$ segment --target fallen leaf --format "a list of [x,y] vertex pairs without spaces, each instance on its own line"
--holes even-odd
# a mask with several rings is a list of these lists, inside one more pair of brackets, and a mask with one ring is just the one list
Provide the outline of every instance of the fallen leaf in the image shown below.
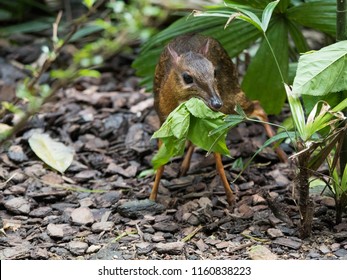
[[29,144],[31,148],[34,152],[41,160],[54,169],[62,173],[70,166],[73,160],[73,156],[74,152],[72,148],[66,146],[62,143],[58,142],[54,140],[47,134],[33,134],[29,139]]

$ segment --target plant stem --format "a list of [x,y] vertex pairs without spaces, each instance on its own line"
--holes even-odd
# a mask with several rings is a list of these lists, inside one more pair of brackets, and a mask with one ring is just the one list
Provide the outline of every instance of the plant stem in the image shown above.
[[269,47],[271,52],[274,59],[279,72],[283,85],[285,84],[284,78],[279,64],[273,49],[267,37],[265,31],[263,34],[266,41]]
[[[336,19],[337,17],[336,26],[337,30],[336,37],[337,41],[347,40],[347,0],[337,0],[336,2],[337,6]],[[340,155],[340,173],[342,177],[342,175],[346,166],[347,160],[347,135],[345,135],[343,141],[342,147]],[[345,116],[347,116],[347,112],[345,109],[344,112]]]
[[[308,238],[311,234],[312,225],[314,208],[314,203],[310,197],[309,190],[309,182],[310,172],[307,165],[309,161],[310,155],[309,151],[305,151],[298,156],[298,172],[296,180],[296,188],[298,192],[299,197],[298,201],[301,218],[301,223],[300,234],[301,238]],[[303,150],[303,146],[299,144],[299,150]]]
[[337,15],[336,29],[337,27],[336,33],[337,31],[336,36],[337,41],[347,40],[347,1],[345,0],[337,0],[337,12],[336,17]]

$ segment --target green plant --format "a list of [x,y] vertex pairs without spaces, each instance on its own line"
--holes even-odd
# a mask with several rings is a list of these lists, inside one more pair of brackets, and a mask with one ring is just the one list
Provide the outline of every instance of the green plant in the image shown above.
[[[223,125],[225,116],[223,113],[213,111],[201,100],[197,98],[192,98],[181,104],[173,111],[170,114],[159,130],[154,133],[153,138],[157,138],[161,139],[162,144],[158,152],[152,160],[153,167],[156,169],[166,164],[172,157],[183,155],[185,147],[186,141],[189,140],[195,145],[209,152],[217,152],[226,155],[230,155],[225,143],[226,131],[220,130],[212,135],[209,135],[209,132]],[[239,122],[243,121],[242,117],[238,118]]]
[[[212,36],[219,40],[232,58],[236,56],[259,40],[259,47],[250,64],[242,83],[242,88],[250,99],[260,100],[262,107],[269,113],[280,113],[286,97],[282,79],[277,69],[276,62],[271,55],[268,43],[263,36],[263,32],[244,21],[236,21],[225,27],[227,20],[234,17],[240,12],[249,11],[259,16],[265,8],[271,1],[267,0],[250,1],[244,0],[233,1],[227,0],[226,5],[208,6],[203,13],[199,12],[180,19],[167,28],[150,39],[143,47],[140,55],[134,63],[138,75],[143,77],[143,82],[150,90],[153,77],[154,69],[161,51],[165,43],[178,35],[189,32],[196,32]],[[336,29],[335,25],[336,17],[336,5],[335,0],[307,1],[281,0],[274,11],[267,32],[267,37],[276,55],[277,61],[280,67],[284,81],[288,83],[289,61],[297,62],[299,53],[308,51],[306,39],[301,31],[302,27],[310,27],[335,37]]]
[[[295,162],[297,168],[296,187],[298,198],[298,203],[301,216],[301,227],[300,232],[302,237],[307,237],[311,233],[314,205],[309,193],[309,178],[313,175],[317,175],[316,171],[327,159],[336,146],[340,146],[341,140],[346,130],[345,118],[342,112],[347,106],[346,94],[340,91],[347,90],[347,65],[346,61],[347,53],[347,41],[343,41],[324,48],[316,52],[310,52],[300,57],[297,73],[294,80],[293,91],[289,86],[285,86],[294,126],[294,131],[285,131],[268,140],[263,147],[273,142],[289,136],[297,152],[292,158]],[[266,30],[268,19],[271,15],[272,10],[280,1],[275,1],[268,4],[263,13],[262,21],[252,12],[239,8],[240,13],[232,15],[232,19],[238,18],[250,23],[262,32],[270,50],[273,50],[271,43],[267,37]],[[346,202],[343,184],[343,179],[337,181],[335,168],[338,161],[334,160],[331,169],[335,178],[333,186],[339,214],[346,205],[341,205]],[[314,104],[306,116],[304,107],[301,101],[303,94]],[[330,93],[335,93],[336,98],[329,98],[331,104],[320,99]],[[280,76],[283,77],[275,52],[271,51]],[[213,132],[228,129],[228,118],[225,118],[226,124]]]
[[[336,218],[336,224],[342,223],[342,216],[343,212],[346,208],[347,204],[347,168],[345,165],[344,169],[339,168],[337,163],[338,153],[339,148],[337,148],[331,153],[335,156],[330,155],[328,158],[329,174],[331,174],[328,182],[328,186],[332,193],[335,200]],[[346,132],[346,128],[343,132],[345,134]],[[340,140],[338,144],[342,144]]]

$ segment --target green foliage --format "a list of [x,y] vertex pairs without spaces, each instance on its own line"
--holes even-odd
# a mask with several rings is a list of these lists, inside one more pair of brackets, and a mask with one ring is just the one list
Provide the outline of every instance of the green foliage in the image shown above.
[[3,21],[10,21],[21,20],[25,18],[31,12],[46,14],[52,13],[51,12],[51,10],[49,6],[44,4],[40,1],[34,0],[15,0],[17,1],[9,0],[2,0],[0,4],[0,22]]
[[327,93],[341,91],[347,88],[347,41],[341,41],[337,43],[323,48],[318,52],[310,52],[301,56],[299,62],[296,78],[293,85],[293,94],[303,94],[323,96]]
[[[345,171],[340,175],[337,169],[338,163],[337,155],[347,128],[344,116],[342,112],[347,106],[347,97],[345,96],[343,100],[333,107],[326,101],[317,101],[313,106],[312,110],[305,114],[305,109],[300,100],[301,94],[312,95],[319,97],[341,90],[347,91],[347,69],[344,62],[346,58],[346,41],[331,45],[316,52],[303,55],[299,61],[297,74],[294,80],[294,86],[292,91],[287,85],[286,90],[294,124],[295,132],[295,137],[291,140],[297,150],[296,154],[292,156],[296,163],[298,171],[298,188],[300,210],[302,219],[301,236],[306,237],[310,234],[313,215],[309,209],[311,204],[309,196],[309,178],[312,176],[320,177],[316,171],[324,162],[328,161],[332,182],[329,186],[334,194],[336,202],[337,222],[341,221],[341,213],[347,204],[347,190],[345,184]],[[334,155],[334,160],[328,160]]]
[[[204,13],[200,12],[178,20],[170,26],[150,39],[143,47],[140,55],[133,64],[139,76],[143,77],[143,84],[151,90],[154,71],[160,53],[165,44],[171,39],[188,32],[195,32],[212,36],[220,41],[232,58],[255,43],[257,39],[262,38],[258,51],[253,58],[242,83],[242,88],[250,98],[259,100],[264,108],[269,113],[279,113],[286,98],[283,81],[288,82],[289,54],[296,54],[295,56],[291,55],[291,59],[295,62],[299,52],[304,52],[308,51],[306,40],[300,30],[304,27],[310,27],[335,37],[336,29],[336,1],[332,0],[311,1],[307,2],[290,0],[272,1],[267,0],[247,1],[228,1],[226,6],[215,6],[206,8]],[[270,47],[264,34],[264,27],[268,27],[266,34],[275,54],[279,68],[282,74],[282,78],[272,54]],[[277,2],[277,7],[273,11],[273,15],[270,21],[270,14]],[[294,45],[289,44],[288,36],[293,39]],[[235,17],[243,20],[235,22]],[[249,23],[256,23],[255,27]],[[227,21],[234,20],[231,24]]]
[[184,152],[186,141],[189,140],[195,145],[209,152],[217,152],[226,155],[230,155],[229,151],[225,143],[226,131],[217,132],[213,134],[209,134],[211,131],[224,124],[225,115],[219,112],[215,112],[206,106],[204,102],[196,98],[192,98],[181,104],[173,111],[170,114],[159,130],[154,133],[153,138],[158,138],[161,140],[162,144],[158,152],[152,160],[153,167],[156,169],[165,164],[174,156],[182,155]]

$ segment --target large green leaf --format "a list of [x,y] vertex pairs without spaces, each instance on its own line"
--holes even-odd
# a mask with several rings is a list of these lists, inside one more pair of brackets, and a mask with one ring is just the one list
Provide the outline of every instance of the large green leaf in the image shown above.
[[[242,88],[251,99],[259,100],[267,113],[272,114],[276,114],[280,112],[286,98],[284,87],[275,61],[272,55],[266,40],[262,40],[260,46],[247,71],[242,84]],[[288,51],[287,28],[285,21],[280,18],[274,18],[273,23],[270,27],[267,33],[268,39],[273,49],[281,69],[284,79],[287,80],[288,70]]]
[[291,37],[294,43],[298,53],[303,53],[308,51],[309,49],[308,45],[302,32],[302,31],[296,22],[288,21],[288,29]]
[[300,57],[297,73],[293,85],[293,93],[297,95],[305,94],[312,95],[319,95],[319,96],[334,92],[342,91],[347,89],[347,41],[341,41],[332,45],[325,47],[318,51],[305,54]]
[[191,16],[182,18],[175,22],[167,28],[150,39],[143,47],[140,54],[134,62],[133,66],[136,70],[136,74],[141,77],[144,77],[142,84],[146,86],[149,91],[152,87],[152,84],[155,67],[159,59],[160,54],[165,45],[172,39],[182,34],[189,32],[201,33],[205,35],[211,36],[219,40],[230,56],[234,57],[250,46],[261,34],[258,30],[248,23],[241,21],[235,21],[224,30],[224,26],[231,11],[228,7],[222,7],[219,9],[210,9],[209,11],[216,13],[224,13],[228,17],[195,17]]
[[273,0],[225,0],[226,3],[231,4],[238,4],[247,6],[259,9],[264,9],[268,3],[269,3]]
[[204,102],[196,98],[192,98],[181,104],[173,111],[170,114],[159,130],[154,133],[153,138],[157,138],[161,139],[162,144],[158,152],[152,160],[153,168],[156,169],[165,164],[173,157],[183,155],[186,140],[190,140],[195,145],[209,152],[211,151],[220,153],[226,155],[231,155],[225,143],[225,139],[227,130],[219,131],[210,135],[210,131],[215,130],[219,127],[224,124],[225,115],[219,112],[213,111],[206,106]]
[[288,9],[286,13],[289,20],[296,22],[304,26],[313,28],[327,33],[335,37],[336,31],[336,1],[332,0],[323,0],[321,1],[316,1],[302,4]]

